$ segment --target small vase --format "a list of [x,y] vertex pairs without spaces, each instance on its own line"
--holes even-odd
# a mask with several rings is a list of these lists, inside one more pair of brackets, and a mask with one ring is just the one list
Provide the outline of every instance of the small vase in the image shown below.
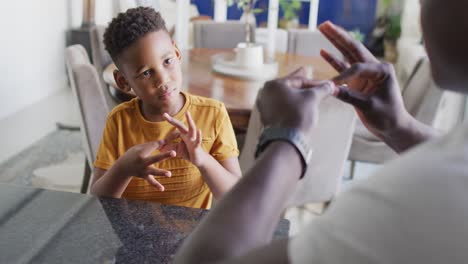
[[299,26],[299,21],[296,17],[296,19],[289,20],[281,19],[279,22],[279,27],[286,30],[291,29],[298,28]]
[[251,30],[256,28],[256,20],[255,16],[251,13],[249,13],[246,15],[247,13],[244,12],[240,19],[241,22],[245,23],[246,30],[245,41],[246,43],[250,43],[254,41],[253,40],[252,37],[254,32],[251,32]]
[[[243,13],[240,19],[241,22],[248,23],[255,25],[256,25],[256,17],[251,12],[247,17],[245,13]],[[248,16],[248,20],[247,22],[247,18]]]
[[82,26],[83,28],[87,28],[91,27],[95,25],[95,1],[93,0],[83,0],[83,13]]
[[397,59],[398,54],[396,47],[396,40],[392,40],[384,39],[384,57],[385,61],[392,63],[395,63]]

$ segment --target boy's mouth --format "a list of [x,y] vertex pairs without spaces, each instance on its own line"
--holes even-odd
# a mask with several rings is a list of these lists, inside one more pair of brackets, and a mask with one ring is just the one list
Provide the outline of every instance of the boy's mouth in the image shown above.
[[175,89],[170,89],[164,92],[159,94],[158,97],[159,99],[164,101],[169,99],[172,95]]

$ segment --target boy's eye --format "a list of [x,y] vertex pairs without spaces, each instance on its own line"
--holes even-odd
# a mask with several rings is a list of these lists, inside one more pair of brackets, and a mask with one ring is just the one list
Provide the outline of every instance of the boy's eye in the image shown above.
[[143,72],[142,75],[144,77],[149,77],[151,74],[151,70],[147,70]]
[[174,61],[174,59],[173,58],[169,58],[165,60],[165,64],[169,65],[173,63]]

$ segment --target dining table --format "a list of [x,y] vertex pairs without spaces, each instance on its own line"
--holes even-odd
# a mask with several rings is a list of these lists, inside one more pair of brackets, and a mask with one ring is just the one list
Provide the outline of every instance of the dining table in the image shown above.
[[[246,132],[248,123],[258,92],[263,86],[268,79],[260,78],[240,78],[236,76],[223,74],[217,72],[213,70],[213,57],[221,55],[225,56],[226,60],[235,60],[235,50],[231,49],[217,49],[196,48],[188,50],[181,50],[181,63],[183,83],[182,90],[195,95],[216,99],[224,103],[226,107],[234,128],[236,132]],[[323,80],[330,79],[338,74],[326,61],[319,57],[313,57],[281,52],[277,52],[270,58],[265,55],[266,60],[274,61],[278,64],[278,69],[276,77],[281,77],[286,75],[301,67],[304,67],[307,77],[319,80]],[[118,89],[114,78],[113,73],[117,68],[114,63],[110,63],[103,71],[103,79],[110,87],[110,89],[115,89],[112,93],[121,99],[130,97],[121,95]]]
[[[177,250],[183,241],[209,212],[208,210],[167,205],[145,201],[134,201],[123,199],[107,198],[75,193],[55,191],[0,183],[0,263],[170,263]],[[281,219],[274,235],[274,239],[287,238],[289,233],[289,220]]]
[[[258,92],[268,79],[256,78],[242,78],[228,74],[219,74],[213,66],[221,56],[227,61],[235,61],[236,54],[234,49],[196,49],[182,51],[182,71],[183,85],[182,89],[196,95],[217,99],[225,104],[236,134],[241,136],[239,163],[243,172],[248,171],[255,163],[255,149],[263,127],[259,111],[255,104]],[[322,101],[319,106],[319,117],[317,125],[306,135],[313,153],[306,174],[310,177],[305,177],[297,187],[289,204],[293,206],[309,203],[327,203],[337,194],[340,189],[345,166],[353,140],[356,121],[356,112],[352,106],[330,96]],[[303,66],[306,77],[317,80],[329,80],[338,74],[326,61],[319,57],[313,57],[296,54],[276,52],[274,57],[265,59],[268,61],[276,61],[278,67],[276,77],[284,76]],[[117,91],[113,73],[116,69],[115,64],[111,64],[103,71],[103,77],[105,81],[111,88]]]

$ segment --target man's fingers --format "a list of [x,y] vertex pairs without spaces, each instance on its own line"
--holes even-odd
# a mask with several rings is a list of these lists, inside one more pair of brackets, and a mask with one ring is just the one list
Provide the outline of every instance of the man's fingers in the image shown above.
[[371,105],[371,102],[368,96],[367,96],[362,93],[357,92],[350,89],[346,86],[338,86],[338,91],[335,96],[339,99],[354,106],[362,111],[366,111],[370,109]]
[[335,84],[331,81],[322,81],[320,84],[316,85],[312,85],[308,87],[306,83],[305,84],[303,92],[314,92],[316,98],[320,100],[326,97],[327,96],[336,94],[338,92],[337,89],[338,89]]
[[362,63],[358,64],[355,64],[350,68],[342,73],[338,76],[332,79],[336,84],[344,84],[352,80],[359,78],[375,82],[380,82],[388,77],[388,73],[382,64],[370,63]]
[[164,112],[163,117],[163,118],[168,122],[174,126],[181,132],[185,134],[188,133],[189,130],[188,129],[182,122],[170,116],[169,114],[165,113]]
[[319,26],[319,29],[326,38],[352,63],[359,62],[359,57],[353,52],[350,51],[350,46],[356,45],[351,38],[348,33],[336,26],[331,22],[327,21]]
[[308,79],[303,77],[290,77],[283,80],[286,82],[286,86],[291,88],[294,89],[305,89],[320,85],[324,83],[324,81],[320,81]]
[[149,165],[165,160],[169,158],[172,158],[176,156],[176,152],[174,151],[170,151],[160,154],[149,157],[146,160],[146,164]]
[[304,66],[303,68],[302,66],[290,73],[286,76],[283,78],[298,77],[305,77],[306,72],[305,71]]
[[150,175],[147,175],[144,179],[150,184],[155,187],[160,191],[161,191],[161,192],[165,190],[164,186],[155,179],[154,176]]
[[350,63],[369,62],[378,62],[378,60],[367,50],[363,44],[357,41],[347,32],[343,29],[339,27],[328,21],[319,26],[319,29],[332,44],[342,52],[344,56],[348,59]]
[[320,53],[320,54],[324,60],[325,59],[334,69],[340,73],[349,68],[351,66],[347,63],[339,59],[335,56],[325,50],[321,50]]

